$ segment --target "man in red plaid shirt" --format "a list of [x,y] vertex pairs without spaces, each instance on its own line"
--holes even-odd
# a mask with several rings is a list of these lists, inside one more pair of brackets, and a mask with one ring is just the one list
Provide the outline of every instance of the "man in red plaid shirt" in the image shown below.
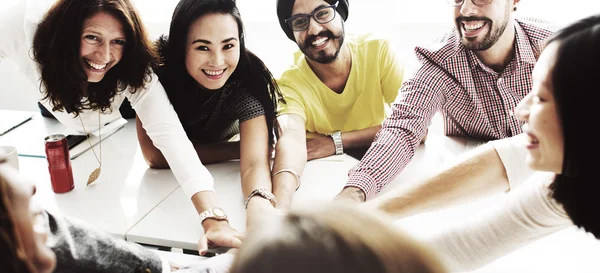
[[516,105],[531,89],[533,67],[544,45],[544,40],[553,33],[554,28],[539,21],[514,19],[513,14],[520,0],[447,0],[454,10],[455,27],[437,43],[428,47],[416,47],[415,52],[421,64],[414,76],[403,84],[393,107],[393,114],[386,119],[368,151],[357,165],[349,173],[349,182],[336,198],[363,201],[373,198],[404,169],[413,156],[435,113],[441,111],[443,115],[445,135],[450,136],[462,136],[488,140],[500,139],[520,134],[522,124],[512,113]]

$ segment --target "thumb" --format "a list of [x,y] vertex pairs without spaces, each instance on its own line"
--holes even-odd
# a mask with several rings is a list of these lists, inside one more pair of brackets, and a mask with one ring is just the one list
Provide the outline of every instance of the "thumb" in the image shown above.
[[242,246],[242,242],[240,238],[236,237],[235,237],[231,239],[231,247],[236,248],[240,248]]
[[206,254],[208,248],[208,244],[206,235],[203,234],[199,240],[198,241],[198,250],[200,255],[203,256]]

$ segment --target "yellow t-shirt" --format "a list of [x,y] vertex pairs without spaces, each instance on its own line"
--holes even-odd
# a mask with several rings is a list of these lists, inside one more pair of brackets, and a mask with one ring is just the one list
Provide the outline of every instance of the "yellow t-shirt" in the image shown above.
[[302,117],[305,121],[307,132],[326,134],[339,130],[346,132],[368,128],[381,124],[389,113],[391,103],[395,100],[402,82],[403,67],[387,40],[374,38],[369,34],[352,37],[347,36],[345,42],[350,49],[352,61],[350,74],[342,94],[338,94],[326,86],[313,72],[300,51],[295,53],[295,65],[284,72],[278,81],[281,91],[287,104],[280,103],[277,115],[290,114],[296,114]]

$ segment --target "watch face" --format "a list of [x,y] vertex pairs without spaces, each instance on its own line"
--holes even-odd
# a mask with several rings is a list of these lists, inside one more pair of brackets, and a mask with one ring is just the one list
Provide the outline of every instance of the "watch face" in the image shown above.
[[226,215],[223,209],[215,207],[212,211],[215,216],[220,217],[225,217]]

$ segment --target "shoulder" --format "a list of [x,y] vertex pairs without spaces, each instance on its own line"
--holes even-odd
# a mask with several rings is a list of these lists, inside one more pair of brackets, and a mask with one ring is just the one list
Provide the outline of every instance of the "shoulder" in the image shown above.
[[376,47],[389,46],[390,42],[389,39],[377,34],[371,33],[365,33],[363,34],[349,34],[346,39],[349,45],[352,46],[361,48],[362,47]]
[[297,88],[304,85],[308,84],[307,79],[305,73],[310,72],[305,69],[310,69],[304,60],[299,60],[299,61],[287,68],[276,81],[280,88],[282,92],[290,88]]
[[530,40],[535,43],[539,43],[543,42],[560,28],[558,26],[547,21],[535,18],[527,17],[516,19],[516,21],[523,30]]
[[420,61],[428,60],[435,63],[442,64],[448,60],[455,57],[464,51],[462,47],[458,37],[456,28],[453,27],[451,30],[436,39],[432,42],[428,44],[420,46],[415,46],[415,53]]

